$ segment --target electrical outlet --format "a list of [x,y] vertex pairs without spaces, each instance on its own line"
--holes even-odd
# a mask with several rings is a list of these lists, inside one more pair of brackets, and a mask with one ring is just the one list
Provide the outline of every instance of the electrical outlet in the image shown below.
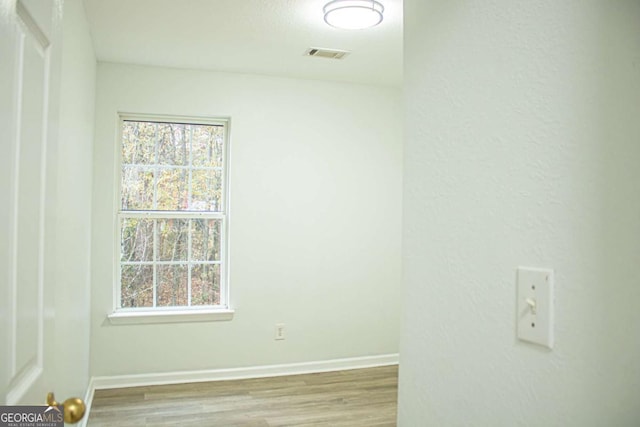
[[275,325],[275,340],[284,340],[285,338],[285,324],[283,323],[279,323]]

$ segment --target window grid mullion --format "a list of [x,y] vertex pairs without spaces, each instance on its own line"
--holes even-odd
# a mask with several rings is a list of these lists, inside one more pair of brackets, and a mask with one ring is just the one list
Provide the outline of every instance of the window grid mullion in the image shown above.
[[[222,156],[222,164],[226,167],[221,171],[222,181],[221,187],[222,193],[220,209],[224,212],[228,212],[227,203],[228,191],[229,191],[227,183],[228,175],[228,146],[228,127],[224,126],[223,131]],[[227,285],[228,277],[228,263],[225,261],[220,264],[219,273],[219,289],[220,301],[228,301],[228,289]],[[227,218],[226,215],[222,217],[220,224],[220,240],[221,244],[220,251],[220,260],[227,260],[228,255],[227,234]]]
[[192,172],[193,168],[193,130],[192,126],[189,126],[189,148],[188,171],[188,200],[187,202],[189,209],[192,205],[193,190],[192,192],[193,185],[193,176]]
[[157,307],[157,276],[158,262],[157,264],[158,257],[157,253],[159,248],[158,241],[158,223],[157,219],[153,219],[153,228],[154,232],[153,241],[153,286],[152,290],[153,294],[153,307]]
[[154,154],[153,177],[153,208],[157,210],[158,202],[157,204],[158,196],[158,192],[157,190],[159,175],[158,165],[159,161],[159,152],[158,129],[158,125],[157,122],[154,126]]
[[153,264],[160,265],[185,265],[189,264],[198,265],[202,264],[203,265],[217,265],[223,262],[219,260],[215,261],[203,261],[193,260],[191,261],[123,261],[119,264],[126,265],[155,265]]
[[142,170],[153,169],[157,168],[161,170],[166,169],[189,169],[205,171],[221,171],[225,168],[220,167],[210,166],[194,166],[190,167],[185,165],[163,165],[161,164],[149,165],[134,163],[123,163],[122,166],[127,167],[135,167]]
[[192,263],[191,265],[192,259],[192,230],[193,220],[188,220],[188,234],[187,257],[187,278],[188,282],[187,294],[188,306],[192,306]]
[[[192,306],[192,268],[190,263],[192,258],[192,230],[193,220],[189,219],[187,224],[188,226],[187,262],[187,302],[188,306]],[[193,195],[193,173],[192,175],[193,167],[193,126],[189,126],[189,156],[188,167],[189,165],[188,174],[188,207],[191,208]]]
[[[225,262],[220,262],[219,290],[220,296],[220,301],[227,301],[227,287],[223,285],[226,285],[227,263]],[[220,260],[227,260],[227,246],[223,243],[226,242],[226,220],[224,217],[220,222],[220,240],[221,244],[220,251]]]
[[[153,153],[154,157],[153,172],[153,208],[158,210],[158,182],[160,171],[157,166],[160,162],[160,142],[158,136],[158,123],[155,123],[153,127]],[[153,306],[154,308],[158,306],[158,252],[159,248],[158,241],[158,220],[154,218],[153,223]]]
[[[225,190],[227,187],[226,182],[227,178],[224,168],[221,172],[221,206],[219,207],[221,210],[226,212],[227,195]],[[223,130],[222,158],[223,164],[227,163],[226,158],[227,160],[227,144],[223,143],[227,140],[227,131],[226,126]]]
[[132,261],[125,261],[121,262],[121,265],[149,265],[147,266],[156,265],[187,265],[191,264],[194,265],[217,265],[222,264],[222,260],[208,261],[200,261],[195,260],[191,261]]
[[118,214],[123,218],[127,218],[172,219],[221,219],[225,217],[224,212],[209,212],[187,211],[122,211]]

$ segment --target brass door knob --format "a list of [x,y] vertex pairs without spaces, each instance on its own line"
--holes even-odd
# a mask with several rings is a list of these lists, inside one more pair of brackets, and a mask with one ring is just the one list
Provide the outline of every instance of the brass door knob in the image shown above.
[[49,392],[46,401],[47,405],[52,406],[58,406],[62,405],[64,412],[64,419],[65,423],[74,424],[78,422],[82,419],[84,415],[86,410],[86,406],[83,400],[78,398],[70,398],[64,401],[62,404],[55,401],[55,397],[53,392]]

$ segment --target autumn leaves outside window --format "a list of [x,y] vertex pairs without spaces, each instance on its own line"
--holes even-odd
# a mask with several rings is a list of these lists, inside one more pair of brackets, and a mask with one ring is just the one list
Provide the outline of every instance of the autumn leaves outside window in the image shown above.
[[122,120],[120,205],[119,216],[120,265],[119,308],[225,306],[224,270],[226,223],[226,122],[202,124],[131,120]]

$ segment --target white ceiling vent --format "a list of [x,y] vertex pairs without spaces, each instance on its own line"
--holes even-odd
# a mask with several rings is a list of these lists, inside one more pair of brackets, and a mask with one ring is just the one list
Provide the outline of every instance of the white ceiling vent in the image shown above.
[[351,53],[348,51],[332,49],[316,48],[310,48],[305,51],[305,56],[309,56],[325,58],[332,59],[342,59]]

